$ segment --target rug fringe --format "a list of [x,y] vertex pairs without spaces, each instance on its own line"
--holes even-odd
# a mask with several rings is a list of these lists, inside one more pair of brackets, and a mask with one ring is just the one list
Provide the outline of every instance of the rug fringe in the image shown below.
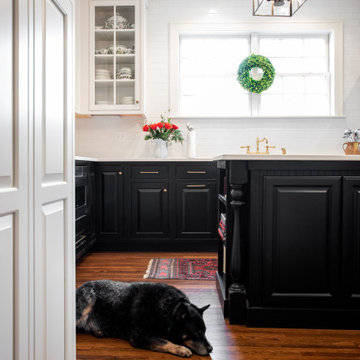
[[143,277],[145,279],[147,279],[150,275],[151,270],[154,259],[151,259],[149,262],[147,269]]

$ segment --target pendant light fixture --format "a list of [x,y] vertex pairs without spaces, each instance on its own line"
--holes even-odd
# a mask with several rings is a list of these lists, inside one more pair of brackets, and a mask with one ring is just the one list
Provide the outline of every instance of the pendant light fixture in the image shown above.
[[290,17],[296,13],[300,8],[307,0],[253,0],[253,16],[264,16],[285,17]]

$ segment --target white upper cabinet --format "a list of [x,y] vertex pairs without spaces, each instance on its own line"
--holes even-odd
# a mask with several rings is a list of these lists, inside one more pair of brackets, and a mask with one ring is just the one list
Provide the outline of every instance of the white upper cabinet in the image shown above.
[[77,77],[76,111],[81,114],[103,115],[114,114],[143,114],[144,61],[143,57],[144,37],[144,22],[145,0],[92,0],[81,2],[77,7],[77,59],[76,63]]

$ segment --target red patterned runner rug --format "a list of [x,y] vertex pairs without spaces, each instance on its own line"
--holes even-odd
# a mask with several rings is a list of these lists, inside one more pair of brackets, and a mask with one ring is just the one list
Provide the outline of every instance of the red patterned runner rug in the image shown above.
[[150,260],[147,270],[144,276],[145,279],[170,279],[193,280],[215,280],[217,268],[217,259],[195,258],[155,259]]

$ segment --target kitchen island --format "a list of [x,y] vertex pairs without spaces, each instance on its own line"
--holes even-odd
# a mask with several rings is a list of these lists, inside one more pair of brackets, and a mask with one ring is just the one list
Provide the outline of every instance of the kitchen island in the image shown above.
[[310,155],[296,156],[223,155],[215,159],[219,170],[219,222],[222,218],[218,231],[223,235],[218,237],[219,267],[217,278],[217,288],[224,315],[229,317],[230,323],[238,323],[250,326],[344,328],[360,328],[360,156],[316,156]]

